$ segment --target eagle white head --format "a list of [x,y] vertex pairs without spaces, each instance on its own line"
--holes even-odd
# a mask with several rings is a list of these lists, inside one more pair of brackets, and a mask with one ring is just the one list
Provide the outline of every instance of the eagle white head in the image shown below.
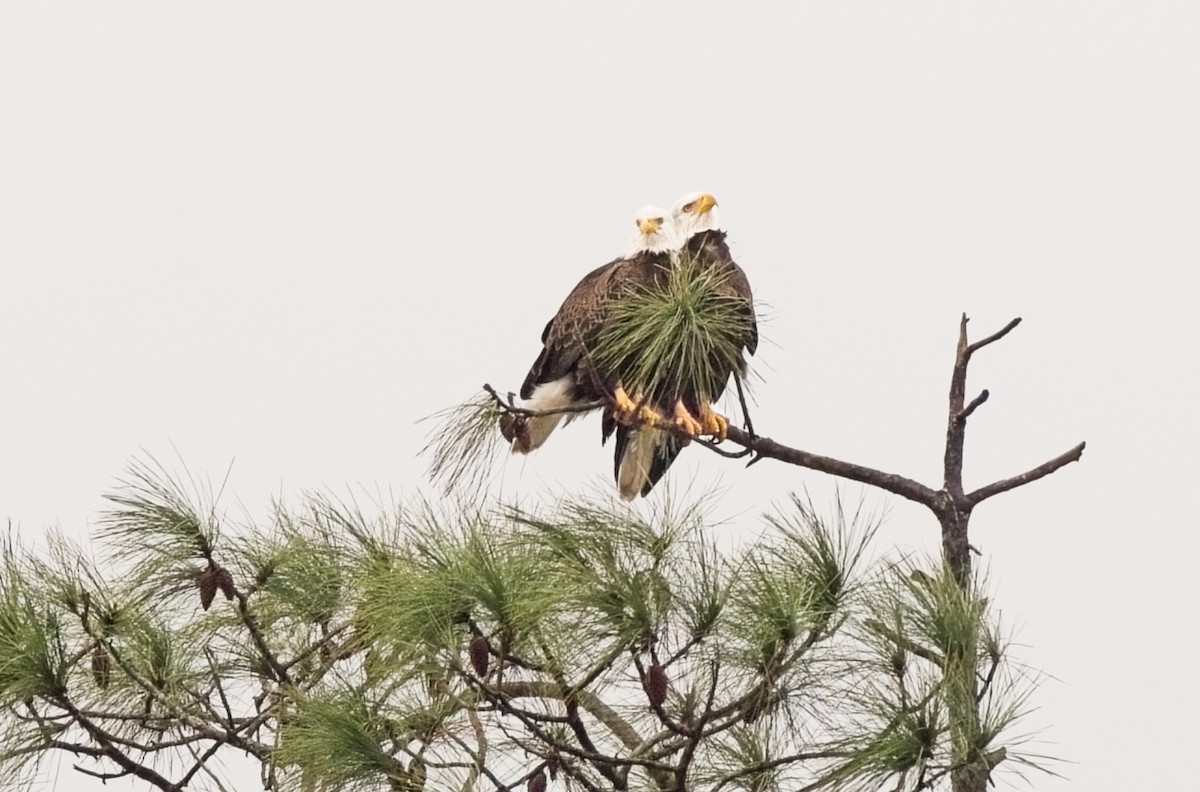
[[644,252],[666,252],[678,247],[675,231],[675,225],[671,216],[662,209],[655,206],[647,206],[639,210],[635,218],[636,232],[630,242],[626,258],[630,258]]
[[694,192],[683,195],[672,208],[672,215],[679,244],[683,244],[695,234],[700,232],[719,228],[718,204],[714,196],[708,193]]

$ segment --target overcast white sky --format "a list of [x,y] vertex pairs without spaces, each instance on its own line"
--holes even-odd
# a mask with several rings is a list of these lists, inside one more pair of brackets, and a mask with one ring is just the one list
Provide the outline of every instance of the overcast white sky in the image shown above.
[[[1083,463],[983,505],[971,524],[1006,622],[1017,628],[1022,660],[1052,676],[1034,697],[1043,750],[1067,758],[1066,780],[1034,777],[1037,790],[1185,789],[1195,785],[1198,480],[1200,185],[1200,7],[1195,4],[1060,3],[792,4],[787,10],[712,4],[337,4],[287,3],[0,4],[0,512],[30,537],[53,525],[86,536],[115,480],[139,448],[217,482],[234,462],[225,503],[263,517],[268,498],[314,488],[402,495],[424,485],[420,417],[468,398],[483,381],[515,390],[536,353],[541,327],[579,276],[623,250],[637,208],[701,188],[717,195],[735,253],[773,314],[759,358],[757,427],[786,443],[938,483],[946,393],[959,312],[968,312],[977,338],[1021,315],[1021,328],[975,361],[969,387],[993,392],[968,427],[968,485],[1014,474],[1087,439]],[[833,491],[828,477],[767,462],[748,470],[693,449],[671,477],[725,487],[729,532],[758,530],[754,514],[806,486],[820,502]],[[571,426],[530,459],[507,462],[504,493],[529,499],[604,480],[612,463],[593,419]],[[867,494],[892,510],[880,542],[937,553],[938,528],[930,515],[895,498]],[[43,788],[83,788],[66,763]]]

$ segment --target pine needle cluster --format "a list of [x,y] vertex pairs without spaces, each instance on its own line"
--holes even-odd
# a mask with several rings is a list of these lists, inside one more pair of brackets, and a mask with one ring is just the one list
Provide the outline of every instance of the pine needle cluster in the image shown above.
[[731,284],[732,273],[723,262],[711,262],[685,252],[672,253],[672,265],[651,282],[632,284],[609,304],[609,322],[597,340],[593,353],[601,370],[617,371],[627,390],[649,398],[654,403],[668,403],[682,394],[697,394],[699,399],[711,403],[720,395],[731,372],[745,373],[746,365],[742,350],[754,327],[753,307],[733,291]]
[[[867,563],[874,518],[836,506],[828,517],[798,498],[765,519],[761,540],[733,553],[722,548],[709,503],[662,499],[643,512],[607,498],[571,499],[536,508],[474,509],[415,501],[378,517],[320,495],[307,496],[296,508],[279,507],[265,526],[238,525],[158,468],[140,465],[118,494],[101,538],[109,554],[101,565],[59,538],[38,554],[7,544],[0,570],[0,773],[32,772],[37,760],[56,750],[97,757],[95,772],[125,773],[107,744],[155,785],[194,777],[212,756],[228,753],[254,757],[273,790],[454,789],[509,786],[564,777],[583,787],[719,789],[862,788],[866,780],[912,790],[959,764],[1015,757],[1011,736],[1026,690],[979,592],[954,594],[953,582],[915,568]],[[234,595],[202,605],[202,573],[209,568],[226,569]],[[950,729],[950,712],[974,712],[967,728]]]

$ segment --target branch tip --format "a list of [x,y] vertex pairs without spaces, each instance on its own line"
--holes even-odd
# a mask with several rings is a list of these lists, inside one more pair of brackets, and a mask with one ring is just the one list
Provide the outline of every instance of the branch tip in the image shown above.
[[988,389],[983,389],[978,396],[969,403],[956,417],[957,422],[962,423],[981,405],[987,401],[990,396]]
[[1032,482],[1049,475],[1070,463],[1079,461],[1086,446],[1086,442],[1081,442],[1077,446],[1038,466],[1015,476],[995,482],[980,488],[969,494],[967,498],[972,505],[976,505],[986,499]]
[[969,355],[982,348],[1001,339],[1018,326],[1022,321],[1021,317],[1016,317],[995,333],[981,340],[971,344],[967,348],[967,354]]

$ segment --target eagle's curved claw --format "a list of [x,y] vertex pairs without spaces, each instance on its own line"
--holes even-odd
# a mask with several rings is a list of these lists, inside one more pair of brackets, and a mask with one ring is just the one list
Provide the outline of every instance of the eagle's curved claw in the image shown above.
[[627,417],[631,417],[636,413],[638,406],[629,396],[622,385],[618,384],[615,389],[613,395],[614,410],[619,415]]
[[711,407],[706,407],[702,412],[700,417],[704,427],[704,432],[710,435],[718,442],[723,441],[727,438],[728,430],[728,419],[723,415],[712,410]]
[[697,437],[704,432],[704,427],[687,409],[681,400],[677,400],[674,410],[674,422],[676,427],[682,432],[691,437]]
[[622,386],[618,385],[615,389],[613,395],[613,417],[619,423],[627,425],[639,425],[653,428],[662,426],[665,421],[661,414],[638,398],[631,397]]

